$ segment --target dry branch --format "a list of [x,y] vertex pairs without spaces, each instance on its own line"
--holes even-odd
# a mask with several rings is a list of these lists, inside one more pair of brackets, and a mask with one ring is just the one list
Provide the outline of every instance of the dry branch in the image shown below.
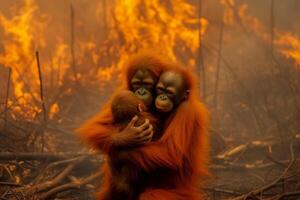
[[293,192],[287,192],[280,195],[273,200],[281,200],[285,198],[286,197],[300,197],[300,191],[297,191]]
[[58,160],[72,157],[87,156],[97,156],[97,154],[93,153],[37,153],[33,152],[31,153],[18,153],[4,152],[0,152],[0,160],[4,161],[5,160],[50,160],[48,161],[54,160]]
[[44,98],[43,83],[41,68],[40,64],[39,53],[40,52],[36,51],[36,58],[38,70],[39,81],[40,85],[40,96],[42,104],[43,116],[44,123],[46,126],[47,118],[46,108],[45,105]]
[[[43,127],[45,127],[46,127],[47,123],[47,116],[45,104],[44,100],[43,83],[41,69],[39,56],[39,52],[37,50],[36,52],[36,60],[38,69],[38,73],[40,85],[40,96],[42,104],[43,116]],[[41,149],[43,152],[45,144],[44,137],[44,128],[43,129],[41,134],[42,145],[42,149]]]
[[206,187],[202,188],[202,189],[215,193],[215,192],[219,193],[223,193],[233,195],[241,195],[241,193],[239,192],[226,189],[218,188],[204,188]]
[[236,155],[241,153],[251,148],[262,147],[268,148],[269,147],[275,144],[273,143],[275,142],[267,142],[256,140],[258,141],[253,141],[248,143],[239,145],[224,152],[216,156],[217,159],[220,159],[225,160],[231,158]]
[[79,188],[87,184],[101,176],[102,173],[100,172],[96,172],[98,173],[93,174],[86,178],[81,181],[77,182],[72,182],[61,185],[56,187],[52,189],[40,196],[40,198],[41,200],[46,199],[44,200],[48,199],[54,195],[60,192],[68,190],[73,189]]
[[[291,143],[290,146],[290,151],[291,157],[290,162],[288,166],[282,173],[282,174],[273,181],[270,183],[252,191],[246,194],[234,198],[231,200],[243,200],[249,198],[247,197],[251,197],[255,198],[257,195],[261,195],[266,191],[276,186],[277,186],[277,184],[287,178],[291,178],[291,176],[290,177],[286,177],[287,174],[295,162],[294,152],[293,147],[293,143]],[[297,174],[295,174],[291,175],[294,176]]]
[[219,81],[220,70],[221,62],[222,53],[223,39],[223,33],[224,25],[223,18],[221,18],[220,32],[219,35],[219,42],[217,63],[216,76],[215,82],[214,97],[214,104],[217,110],[218,97]]
[[7,182],[0,182],[0,185],[11,186],[21,187],[22,185],[17,183]]
[[270,3],[270,34],[271,42],[270,40],[271,48],[271,53],[273,57],[274,55],[274,0],[271,0]]
[[[224,164],[220,165],[221,164],[217,165],[215,164],[210,167],[210,169],[217,171],[227,171],[246,170],[263,170],[272,167],[276,166],[280,166],[283,167],[284,164],[289,164],[290,162],[290,160],[285,160],[281,161],[276,161],[281,163],[278,165],[278,163],[268,162],[270,163],[253,163],[243,164],[231,162],[225,162]],[[295,159],[295,162],[300,162],[300,159]]]
[[[204,101],[205,100],[206,90],[206,83],[205,70],[203,54],[203,46],[202,41],[203,43],[202,34],[202,26],[201,22],[199,22],[198,27],[198,41],[199,39],[198,48],[197,57],[196,62],[197,60],[197,66],[199,69],[199,77],[201,85],[200,85],[202,93],[202,97]],[[202,17],[202,8],[203,4],[202,0],[198,0],[198,17],[200,21]]]
[[75,58],[74,47],[74,43],[75,39],[74,34],[74,9],[72,3],[70,6],[70,33],[71,41],[70,39],[71,60],[71,64],[73,72],[73,74],[76,85],[78,85],[78,81],[77,74]]
[[38,184],[30,188],[29,193],[36,193],[42,191],[43,191],[52,187],[54,187],[60,183],[65,177],[67,177],[77,164],[81,162],[84,158],[82,157],[76,160],[72,163],[71,163],[60,173],[53,179],[49,181],[43,182],[45,183]]
[[10,86],[11,72],[11,68],[9,68],[8,73],[7,85],[6,96],[5,104],[4,117],[4,129],[5,129],[7,125],[7,121],[8,105],[9,94]]

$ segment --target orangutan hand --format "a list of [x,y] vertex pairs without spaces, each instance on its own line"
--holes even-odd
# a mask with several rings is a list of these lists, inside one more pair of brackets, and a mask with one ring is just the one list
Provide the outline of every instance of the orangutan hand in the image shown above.
[[141,125],[136,127],[135,124],[138,120],[138,116],[135,116],[123,130],[118,133],[113,134],[112,137],[112,142],[115,146],[122,147],[141,145],[150,142],[153,136],[153,126],[150,124],[148,119],[146,119],[144,123]]

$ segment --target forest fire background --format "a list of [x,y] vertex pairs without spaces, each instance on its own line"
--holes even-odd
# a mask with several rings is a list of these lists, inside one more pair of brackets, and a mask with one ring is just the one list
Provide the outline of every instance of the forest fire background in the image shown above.
[[242,199],[246,197],[250,199],[299,199],[300,193],[300,50],[300,1],[296,0],[172,0],[111,0],[72,0],[67,1],[17,0],[0,2],[0,199],[93,199],[93,193],[99,184],[102,175],[97,170],[102,158],[83,146],[73,132],[77,126],[96,112],[110,95],[118,82],[122,68],[132,54],[144,49],[155,49],[163,53],[196,73],[200,80],[201,98],[210,110],[212,123],[210,132],[212,147],[210,166],[213,176],[201,181],[208,199]]

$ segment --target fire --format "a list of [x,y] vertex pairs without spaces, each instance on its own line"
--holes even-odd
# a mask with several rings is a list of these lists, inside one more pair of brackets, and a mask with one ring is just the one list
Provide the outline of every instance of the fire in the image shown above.
[[[6,17],[0,13],[0,30],[3,31],[4,36],[3,41],[3,53],[0,54],[0,63],[4,66],[12,69],[11,79],[13,90],[13,99],[8,100],[11,106],[12,114],[13,119],[19,116],[25,117],[28,120],[33,120],[41,113],[39,85],[40,85],[38,74],[38,70],[36,62],[35,53],[36,49],[42,49],[45,47],[46,43],[44,35],[44,31],[46,26],[46,19],[42,17],[37,16],[38,7],[33,0],[23,0],[23,7],[16,11],[11,19]],[[60,45],[57,50],[56,54],[62,55],[66,47]],[[49,68],[43,67],[45,73],[49,71]],[[57,58],[53,58],[53,62],[58,62]]]
[[248,14],[248,5],[244,3],[239,5],[236,4],[235,0],[220,0],[220,3],[224,6],[225,10],[224,12],[223,21],[228,25],[232,26],[236,25],[241,26],[247,31],[251,31],[258,35],[261,39],[270,41],[268,40],[270,39],[268,33],[266,33],[265,25],[257,18]]
[[116,2],[115,12],[116,16],[116,20],[118,23],[118,27],[123,34],[124,39],[129,48],[134,49],[138,48],[140,46],[146,48],[152,48],[154,47],[167,53],[172,59],[176,60],[174,49],[176,48],[177,40],[182,41],[185,47],[187,46],[191,48],[191,51],[195,52],[198,47],[198,29],[191,29],[187,26],[197,26],[197,23],[202,23],[203,29],[206,30],[207,22],[205,19],[197,20],[195,7],[182,0],[170,1],[171,10],[166,9],[168,6],[164,5],[158,0],[151,1],[131,0],[123,1],[120,0]]
[[[13,117],[23,116],[30,120],[34,120],[42,113],[40,93],[40,84],[35,55],[35,51],[39,50],[41,57],[41,67],[43,84],[46,95],[45,101],[48,119],[52,119],[60,109],[60,102],[50,95],[60,88],[64,88],[60,96],[74,94],[75,89],[70,86],[76,79],[86,87],[93,86],[101,90],[114,80],[118,80],[123,67],[132,54],[142,49],[150,49],[165,54],[175,61],[180,61],[188,67],[195,67],[197,51],[199,47],[199,30],[204,38],[209,22],[204,18],[199,19],[197,7],[187,0],[164,1],[156,0],[149,1],[145,0],[116,0],[104,3],[93,1],[96,6],[92,15],[98,23],[104,27],[99,39],[97,33],[81,34],[80,29],[86,24],[75,11],[74,26],[75,30],[74,59],[76,70],[72,68],[70,36],[69,32],[70,28],[63,23],[52,29],[49,25],[53,16],[49,13],[42,12],[35,0],[22,0],[23,5],[17,9],[11,9],[10,17],[0,13],[0,33],[2,37],[2,50],[0,54],[0,64],[12,70],[11,79],[13,91],[8,101]],[[298,66],[300,65],[300,40],[298,36],[274,29],[272,38],[270,28],[258,18],[250,15],[248,7],[245,3],[238,4],[236,0],[218,0],[225,8],[223,17],[224,23],[232,28],[240,27],[248,33],[252,33],[267,44],[273,43],[274,51],[288,58],[293,59]],[[47,35],[47,29],[60,30],[59,34],[52,36]],[[206,67],[210,70],[211,63],[207,63]],[[67,20],[70,15],[65,12]],[[68,33],[63,36],[63,31]]]
[[224,6],[225,10],[224,9],[223,19],[224,23],[230,25],[234,24],[234,13],[232,7],[234,6],[235,2],[235,0],[220,0],[220,4]]
[[[52,87],[62,86],[64,82],[64,78],[67,70],[69,67],[68,59],[69,60],[70,60],[70,56],[68,54],[69,48],[68,50],[68,45],[60,38],[59,37],[57,47],[50,64],[51,67],[45,69],[48,70],[45,72],[50,73],[51,73],[51,69],[53,74],[53,72],[57,72],[56,73],[55,77],[54,74],[50,84],[54,86]],[[54,85],[54,83],[55,82],[58,84]]]
[[52,104],[52,106],[50,107],[49,114],[49,119],[53,119],[53,117],[54,117],[57,112],[58,114],[59,109],[59,105],[56,103]]
[[[75,51],[74,55],[76,68],[76,77],[82,85],[98,85],[98,88],[105,87],[109,81],[119,79],[120,72],[131,55],[141,49],[151,49],[165,54],[174,60],[180,60],[190,67],[194,67],[196,62],[196,54],[199,47],[199,28],[201,24],[201,35],[205,34],[209,22],[204,18],[199,19],[196,6],[185,0],[177,0],[166,2],[155,0],[151,1],[141,0],[116,0],[106,4],[112,12],[106,12],[108,25],[105,39],[100,39],[91,33],[83,38],[75,38]],[[22,0],[23,5],[17,9],[13,9],[10,18],[0,13],[0,33],[3,33],[3,50],[0,54],[0,64],[12,70],[11,78],[13,93],[8,101],[12,117],[17,118],[21,116],[29,120],[34,120],[43,112],[41,108],[40,85],[35,55],[35,51],[39,50],[41,58],[41,66],[43,85],[43,90],[48,91],[45,100],[48,119],[53,119],[54,115],[60,111],[59,102],[53,101],[49,95],[68,82],[75,82],[70,53],[70,39],[63,36],[55,36],[54,43],[46,33],[52,18],[50,14],[41,14],[39,6],[34,0]],[[78,28],[84,25],[75,15],[74,26]],[[95,16],[102,13],[103,8],[98,8],[104,5],[101,1],[95,11]],[[69,95],[73,93],[73,88],[68,87],[60,95]],[[187,54],[188,58],[179,57]]]
[[184,0],[177,0],[168,2],[171,5],[165,5],[162,1],[156,0],[151,1],[139,0],[115,0],[113,11],[114,21],[116,28],[110,31],[108,41],[121,40],[120,44],[111,49],[111,52],[115,52],[119,57],[117,63],[107,68],[102,69],[99,75],[106,77],[111,77],[110,73],[119,72],[128,58],[130,57],[130,54],[140,49],[152,49],[165,54],[175,61],[177,57],[175,52],[191,52],[191,54],[195,54],[197,49],[199,46],[199,32],[198,27],[201,22],[201,34],[204,34],[208,25],[208,21],[204,18],[198,19],[195,6],[188,3]]
[[278,47],[280,52],[281,53],[286,57],[294,60],[295,62],[298,66],[300,69],[300,38],[290,33],[284,33],[279,35],[277,41],[276,39],[275,43]]
[[36,66],[34,66],[34,42],[38,45],[44,45],[44,40],[34,41],[35,34],[41,30],[42,24],[34,20],[34,14],[37,9],[37,7],[32,0],[26,0],[23,7],[15,15],[11,20],[0,14],[0,26],[4,31],[4,39],[3,43],[4,53],[0,54],[0,63],[5,66],[12,68],[12,80],[14,89],[14,93],[18,106],[12,107],[15,111],[31,119],[35,117],[39,111],[38,107],[33,104],[34,100],[38,99],[38,94],[33,87],[37,86],[38,74]]
[[255,17],[250,15],[248,12],[248,6],[244,3],[237,6],[235,0],[220,0],[220,3],[225,7],[225,11],[223,19],[225,23],[232,26],[237,24],[257,35],[262,40],[269,43],[273,42],[276,48],[275,51],[288,58],[293,59],[298,66],[300,66],[300,38],[288,32],[279,31],[278,29],[274,28],[273,33],[274,31],[274,41],[271,41],[270,27],[268,30],[267,26],[262,21]]
[[[199,46],[199,24],[201,24],[201,33],[204,37],[209,22],[204,18],[198,19],[196,6],[184,0],[177,0],[166,3],[158,0],[149,1],[141,0],[115,0],[109,5],[113,12],[107,15],[110,28],[104,41],[100,41],[95,37],[88,36],[86,41],[77,41],[76,58],[76,64],[86,67],[78,70],[78,78],[85,83],[89,83],[91,79],[98,82],[99,86],[104,87],[106,83],[118,76],[122,68],[132,53],[142,49],[153,49],[166,54],[174,60],[183,60],[186,65],[192,67],[196,65],[195,55]],[[0,13],[0,25],[4,35],[3,44],[3,50],[0,56],[0,64],[12,68],[13,99],[9,99],[12,107],[18,113],[29,118],[34,119],[41,111],[40,107],[39,80],[34,52],[39,49],[42,55],[47,46],[45,31],[49,18],[38,14],[39,9],[34,0],[24,0],[22,7],[9,18]],[[70,69],[70,44],[65,38],[57,37],[55,47],[51,51],[51,61],[42,59],[42,74],[53,74],[51,80],[44,78],[47,82],[44,87],[53,88],[64,85],[67,77],[72,80],[72,75],[67,73]],[[262,21],[248,13],[248,7],[245,3],[237,4],[235,0],[220,0],[221,5],[225,6],[224,21],[227,25],[233,26],[238,24],[255,34],[265,42],[270,42],[270,29]],[[292,34],[274,30],[274,45],[275,50],[286,57],[294,60],[296,64],[300,66],[299,43],[299,38]],[[48,115],[53,117],[53,112],[50,108],[59,102],[54,102],[48,105],[49,111]],[[190,56],[185,60],[179,56],[184,53]],[[95,12],[101,13],[97,8]],[[104,6],[100,2],[98,6]],[[104,58],[109,61],[103,62]]]

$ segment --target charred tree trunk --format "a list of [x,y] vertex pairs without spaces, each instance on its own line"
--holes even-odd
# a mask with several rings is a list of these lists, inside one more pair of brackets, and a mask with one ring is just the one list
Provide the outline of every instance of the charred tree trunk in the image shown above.
[[71,61],[71,65],[72,69],[75,82],[75,83],[78,87],[78,82],[76,66],[75,56],[74,45],[75,38],[74,31],[74,9],[72,3],[70,6],[70,27],[71,25],[70,34],[70,47]]
[[219,78],[221,63],[222,52],[223,38],[223,34],[224,24],[223,19],[222,17],[220,26],[219,43],[217,63],[216,76],[215,82],[214,97],[214,104],[217,111],[218,95],[219,82]]
[[199,71],[199,77],[200,81],[199,82],[201,90],[201,96],[203,100],[205,100],[206,92],[206,83],[205,70],[203,57],[202,38],[202,25],[200,19],[201,21],[202,15],[202,0],[198,0],[198,16],[199,20],[198,33],[199,42],[198,44],[197,61],[196,59],[198,69]]
[[[44,99],[43,83],[41,69],[39,56],[39,52],[37,50],[36,53],[36,60],[37,64],[38,72],[40,87],[40,97],[42,105],[43,115],[43,127],[46,127],[47,121],[47,113],[45,104]],[[44,149],[45,144],[44,139],[44,130],[42,130],[42,136],[41,134],[42,144],[42,152]]]

